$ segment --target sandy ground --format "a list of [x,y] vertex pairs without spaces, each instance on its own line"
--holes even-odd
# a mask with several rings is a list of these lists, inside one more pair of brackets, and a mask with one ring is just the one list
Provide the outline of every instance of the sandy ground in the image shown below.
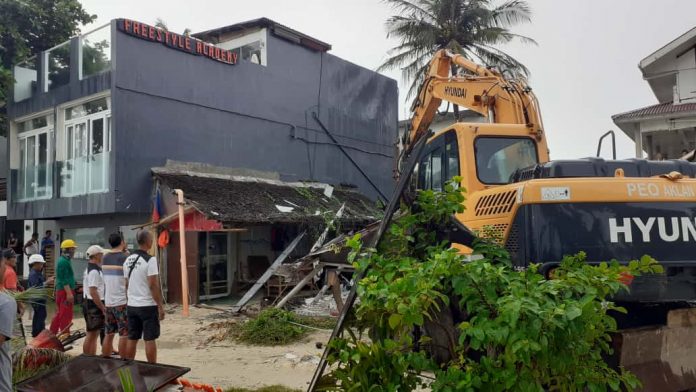
[[[258,387],[278,384],[301,389],[307,388],[323,350],[316,349],[316,342],[326,343],[331,333],[319,331],[310,335],[305,341],[296,344],[276,347],[264,347],[240,345],[228,339],[215,339],[215,335],[221,335],[219,325],[230,320],[242,320],[238,318],[229,319],[223,312],[213,310],[191,307],[189,318],[184,318],[181,314],[181,308],[168,306],[166,318],[161,325],[161,336],[158,342],[158,362],[192,368],[184,377],[197,382],[203,382],[224,387]],[[70,354],[79,355],[82,350],[82,340],[75,342]],[[145,360],[144,348],[141,343],[138,348],[136,359]],[[84,328],[84,320],[76,316],[74,320],[74,328]],[[26,331],[30,331],[30,321],[25,314]],[[47,323],[52,319],[50,314]]]

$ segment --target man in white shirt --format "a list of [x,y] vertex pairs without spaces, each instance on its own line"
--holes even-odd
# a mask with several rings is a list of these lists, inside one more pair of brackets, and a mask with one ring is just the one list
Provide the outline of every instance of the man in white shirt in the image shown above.
[[145,342],[146,360],[151,363],[157,363],[157,351],[156,340],[160,334],[160,322],[165,316],[160,288],[160,283],[158,269],[158,263],[155,257],[151,256],[146,252],[153,246],[153,236],[148,232],[143,230],[137,233],[136,239],[139,249],[128,257],[123,266],[123,273],[126,278],[127,298],[128,337],[127,354],[123,357],[133,359],[138,341],[142,338]]
[[117,332],[119,336],[118,349],[119,355],[124,355],[127,351],[127,338],[128,334],[127,323],[127,310],[126,281],[123,271],[123,265],[128,255],[126,251],[126,244],[120,233],[112,233],[109,237],[109,242],[112,249],[103,256],[102,263],[102,269],[106,290],[105,296],[106,316],[106,324],[105,331],[106,335],[102,344],[102,355],[107,357],[112,355],[113,349],[113,342]]
[[83,304],[83,313],[86,324],[86,336],[83,345],[83,354],[96,355],[97,342],[105,324],[105,314],[106,308],[102,301],[105,293],[105,287],[101,268],[102,258],[104,251],[99,245],[92,245],[87,249],[86,254],[89,260],[83,279],[83,296],[85,300]]

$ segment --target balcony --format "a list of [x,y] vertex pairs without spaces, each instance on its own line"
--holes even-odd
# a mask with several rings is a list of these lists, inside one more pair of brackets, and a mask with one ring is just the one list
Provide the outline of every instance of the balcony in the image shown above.
[[39,94],[49,92],[70,84],[111,70],[111,22],[86,34],[75,37],[18,64],[13,67],[14,85],[13,102],[20,102],[31,98]]
[[110,163],[114,157],[111,151],[62,161],[55,162],[45,165],[39,165],[24,169],[12,169],[10,174],[11,178],[10,190],[12,199],[16,202],[28,202],[56,198],[66,198],[108,192],[110,183]]
[[68,160],[57,162],[60,184],[59,193],[59,197],[71,197],[94,193],[102,193],[108,191],[109,179],[109,172],[110,152],[102,153],[80,157]]
[[19,169],[11,170],[11,194],[12,200],[21,201],[19,202],[46,199],[50,199],[53,194],[53,164],[43,164],[24,169]]

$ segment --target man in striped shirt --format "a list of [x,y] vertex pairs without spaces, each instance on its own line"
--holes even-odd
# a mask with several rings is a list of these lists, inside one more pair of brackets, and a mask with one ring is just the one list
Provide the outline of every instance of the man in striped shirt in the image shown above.
[[126,248],[126,244],[120,233],[112,233],[109,237],[109,243],[112,249],[104,255],[102,263],[102,271],[106,289],[105,297],[106,315],[106,334],[102,346],[102,356],[112,356],[114,336],[118,332],[119,336],[118,349],[118,353],[122,356],[126,351],[126,347],[128,332],[127,325],[126,306],[127,302],[126,289],[126,282],[123,271],[123,264],[128,255]]

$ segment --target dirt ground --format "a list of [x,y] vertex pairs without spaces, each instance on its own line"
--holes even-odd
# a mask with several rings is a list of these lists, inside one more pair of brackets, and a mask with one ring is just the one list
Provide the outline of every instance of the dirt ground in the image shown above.
[[[242,321],[242,318],[229,318],[221,311],[191,307],[189,318],[184,318],[181,314],[181,307],[168,305],[166,317],[161,326],[161,336],[158,342],[158,363],[189,367],[191,371],[183,377],[198,382],[203,382],[224,387],[243,387],[250,388],[276,384],[294,388],[305,389],[311,379],[322,350],[316,348],[316,342],[327,343],[330,332],[318,331],[312,334],[304,341],[296,344],[274,347],[263,347],[242,345],[227,339],[221,339],[223,329],[219,327],[230,320]],[[75,342],[70,354],[79,355],[82,351],[82,340]],[[75,313],[74,328],[84,328],[84,320]],[[145,360],[144,348],[141,341],[135,359]],[[31,320],[25,314],[24,321],[26,330],[30,331]],[[50,313],[46,323],[50,323]]]

